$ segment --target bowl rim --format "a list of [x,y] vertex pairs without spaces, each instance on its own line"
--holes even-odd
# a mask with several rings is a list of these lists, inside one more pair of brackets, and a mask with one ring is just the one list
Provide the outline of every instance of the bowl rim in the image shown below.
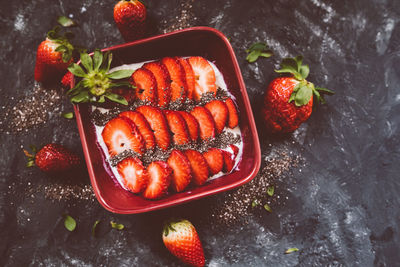
[[[90,179],[96,198],[105,209],[111,212],[119,214],[135,214],[148,212],[170,207],[186,203],[190,201],[198,199],[232,189],[242,185],[253,179],[257,174],[260,168],[261,162],[261,151],[257,129],[247,92],[237,59],[230,43],[226,36],[222,33],[214,28],[202,26],[197,26],[158,35],[146,38],[101,49],[103,51],[115,50],[149,42],[159,39],[187,32],[192,31],[205,31],[213,33],[223,40],[232,60],[235,73],[239,82],[239,89],[245,93],[242,93],[244,106],[248,115],[249,125],[250,131],[253,136],[253,144],[255,157],[252,171],[246,177],[228,185],[215,188],[202,192],[196,194],[192,194],[166,202],[141,208],[127,209],[114,208],[102,197],[95,175],[91,158],[89,155],[89,150],[85,135],[82,119],[80,113],[80,108],[78,104],[74,105],[74,110],[79,133],[85,158]],[[71,80],[71,89],[74,85],[74,79]]]

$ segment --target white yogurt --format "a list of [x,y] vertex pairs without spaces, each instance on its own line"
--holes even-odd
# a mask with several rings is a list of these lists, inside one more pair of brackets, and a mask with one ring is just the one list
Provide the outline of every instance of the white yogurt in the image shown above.
[[[223,132],[231,132],[236,135],[239,135],[241,138],[239,143],[235,144],[239,149],[238,154],[235,159],[235,162],[233,170],[236,169],[242,157],[243,151],[243,142],[239,126],[238,126],[233,129],[226,127],[224,128]],[[226,84],[224,80],[223,76],[217,67],[212,62],[208,61],[214,70],[216,78],[216,86],[227,92],[230,97],[235,100],[234,96],[228,91]],[[97,140],[107,159],[111,158],[110,157],[107,147],[102,137],[102,132],[105,126],[99,126],[95,125]],[[140,63],[126,64],[122,65],[112,68],[109,72],[126,69],[135,70],[139,69],[141,67],[146,63],[151,61],[146,61]],[[122,184],[122,179],[116,167],[113,167],[110,163],[109,165],[112,172],[121,186],[127,190],[129,190]],[[222,171],[210,177],[209,176],[208,181],[218,178],[226,174]],[[108,110],[100,107],[92,106],[92,111],[96,110],[96,109],[103,113],[104,113]],[[233,154],[233,150],[229,147],[222,149]]]

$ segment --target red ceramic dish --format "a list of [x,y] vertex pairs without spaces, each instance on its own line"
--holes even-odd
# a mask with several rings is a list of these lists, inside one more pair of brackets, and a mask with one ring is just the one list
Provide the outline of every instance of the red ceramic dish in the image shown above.
[[236,98],[236,102],[239,108],[240,116],[240,126],[243,139],[243,156],[236,169],[231,173],[209,182],[202,186],[194,187],[183,192],[170,194],[159,200],[147,200],[140,196],[131,193],[125,190],[113,179],[113,175],[102,151],[96,140],[95,129],[89,117],[89,106],[85,104],[76,105],[74,109],[88,170],[93,188],[98,201],[108,210],[115,213],[128,214],[147,212],[180,204],[231,189],[250,181],[258,172],[260,165],[260,149],[258,137],[254,120],[247,93],[237,61],[230,43],[222,33],[212,28],[204,27],[194,27],[141,40],[104,49],[103,51],[113,51],[113,66],[158,59],[167,56],[202,56],[215,63],[222,73],[229,90]]

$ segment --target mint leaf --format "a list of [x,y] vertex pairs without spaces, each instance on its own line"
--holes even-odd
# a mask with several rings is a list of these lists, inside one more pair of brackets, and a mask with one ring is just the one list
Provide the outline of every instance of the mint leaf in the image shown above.
[[271,56],[272,56],[272,52],[269,48],[266,43],[260,42],[256,43],[254,43],[254,44],[249,47],[251,48],[246,49],[246,51],[248,54],[246,58],[246,60],[250,63],[252,63],[256,61],[260,56],[263,57],[267,58]]
[[67,230],[72,232],[73,231],[74,231],[76,227],[76,223],[75,219],[74,219],[70,216],[69,215],[65,215],[64,218],[64,225]]
[[272,210],[268,204],[266,204],[268,203],[264,204],[264,209],[268,211],[268,212],[272,212]]
[[267,189],[267,193],[271,198],[274,194],[274,186],[269,186]]
[[66,112],[68,113],[63,113],[62,116],[63,117],[67,119],[72,119],[74,116],[73,112]]
[[57,22],[64,27],[69,27],[76,26],[77,24],[76,22],[69,18],[65,16],[60,16],[59,18],[58,16]]
[[286,250],[285,253],[286,254],[290,254],[290,253],[299,251],[299,249],[297,248],[290,248]]
[[261,51],[255,50],[251,52],[250,52],[246,58],[247,61],[251,63],[255,62],[261,54]]
[[100,222],[100,220],[96,220],[92,227],[92,236],[94,237],[96,232],[96,228],[97,226]]
[[124,229],[124,225],[123,224],[119,224],[115,222],[111,221],[110,223],[112,228],[115,229],[120,230]]

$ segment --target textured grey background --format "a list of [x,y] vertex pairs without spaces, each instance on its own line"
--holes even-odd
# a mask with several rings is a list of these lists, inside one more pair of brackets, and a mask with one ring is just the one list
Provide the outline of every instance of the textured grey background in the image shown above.
[[[114,1],[1,1],[0,18],[0,91],[2,96],[0,102],[0,231],[0,266],[181,266],[165,249],[160,239],[162,221],[171,216],[186,217],[195,224],[203,242],[207,265],[214,266],[394,266],[400,262],[399,228],[400,122],[400,0],[374,0],[334,1],[330,0],[226,1],[147,1],[153,34],[189,26],[204,25],[217,28],[230,38],[241,68],[256,118],[262,150],[262,175],[277,187],[273,198],[264,198],[274,210],[271,214],[259,207],[238,212],[238,206],[260,196],[253,192],[264,190],[258,180],[240,190],[222,194],[177,207],[147,214],[122,216],[109,213],[88,195],[88,178],[85,170],[75,177],[49,177],[34,169],[26,169],[22,148],[31,144],[62,143],[83,155],[75,122],[61,118],[60,113],[73,110],[59,90],[46,91],[34,86],[33,77],[36,49],[48,30],[55,24],[58,15],[72,15],[81,25],[74,29],[78,43],[91,49],[102,48],[124,42],[111,17]],[[265,134],[258,114],[264,89],[276,75],[273,70],[283,57],[303,54],[311,69],[310,81],[335,91],[336,95],[328,98],[328,104],[319,108],[305,124],[292,135],[278,137]],[[275,53],[274,57],[247,64],[245,49],[255,41],[266,41]],[[65,212],[77,219],[77,229],[72,234],[64,229],[62,216]],[[109,220],[115,220],[127,226],[123,231],[110,230]],[[96,238],[91,236],[91,227],[97,219],[101,220]],[[288,255],[283,254],[288,247],[297,247],[301,251]],[[73,194],[60,193],[60,188],[69,189]]]

